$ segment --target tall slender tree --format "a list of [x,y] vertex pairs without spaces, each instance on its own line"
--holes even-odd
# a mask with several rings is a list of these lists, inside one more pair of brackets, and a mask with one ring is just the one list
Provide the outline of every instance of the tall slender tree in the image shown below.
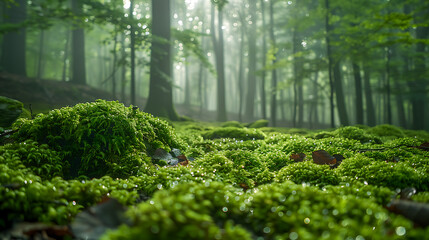
[[152,39],[150,63],[150,84],[149,95],[145,110],[147,112],[159,117],[166,117],[172,120],[178,120],[178,116],[174,108],[172,92],[172,76],[171,71],[172,67],[171,52],[171,47],[170,43],[171,37],[170,26],[171,28],[170,17],[170,0],[152,0]]
[[255,102],[256,84],[256,36],[257,26],[256,28],[257,23],[256,14],[257,16],[256,9],[256,0],[249,0],[249,14],[250,20],[248,20],[249,26],[247,29],[248,31],[248,76],[247,87],[246,104],[245,111],[244,116],[245,114],[245,120],[250,121],[254,119]]
[[[271,91],[270,96],[271,94],[270,115],[271,125],[274,127],[278,123],[276,122],[277,118],[277,71],[274,67],[272,70],[271,79]],[[274,6],[275,0],[271,0],[269,5],[270,11],[270,22],[269,27],[270,35],[271,47],[274,52],[276,51],[276,40],[274,30]],[[276,53],[274,53],[274,57],[272,59],[272,64],[275,65],[276,61]]]
[[[130,57],[131,69],[130,67],[131,75],[131,84],[130,86],[131,104],[135,105],[136,103],[136,91],[135,62],[135,29],[134,24],[131,24],[130,33]],[[133,22],[134,8],[134,0],[130,0],[129,16],[132,22]]]
[[[6,71],[10,73],[26,76],[27,75],[26,68],[26,29],[22,25],[18,30],[6,33],[3,37],[2,48],[2,53],[0,61],[0,70]],[[11,24],[22,24],[26,21],[27,17],[27,0],[15,0],[16,4],[12,4],[5,9],[5,14],[3,17],[3,22]]]
[[[265,119],[267,118],[267,111],[266,109],[267,105],[266,100],[266,92],[265,88],[266,82],[266,72],[264,69],[262,72],[260,90],[262,118]],[[263,31],[261,35],[262,35],[262,64],[263,68],[265,68],[266,62],[267,46],[266,35],[264,31]],[[265,4],[265,0],[261,0],[260,2],[261,6],[262,20],[262,26],[264,30],[267,23],[266,24]]]
[[[215,52],[216,61],[217,79],[217,121],[226,121],[227,117],[226,111],[225,90],[225,77],[224,54],[223,27],[223,7],[227,4],[227,0],[212,0],[211,16],[211,34],[214,48]],[[217,14],[218,26],[216,30],[215,23],[215,7],[216,5],[218,16]],[[218,35],[216,38],[216,31]]]
[[[85,45],[84,30],[82,26],[82,22],[79,18],[73,25],[72,36],[72,45],[71,43],[72,51],[72,76],[71,81],[76,84],[86,84],[86,78],[85,55]],[[71,0],[73,13],[77,16],[81,15],[83,11],[83,0]]]

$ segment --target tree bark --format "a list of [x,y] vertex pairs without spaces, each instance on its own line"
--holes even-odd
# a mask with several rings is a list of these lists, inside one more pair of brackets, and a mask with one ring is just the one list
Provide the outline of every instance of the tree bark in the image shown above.
[[[150,84],[149,95],[145,110],[146,111],[158,117],[166,117],[173,121],[179,119],[173,105],[171,70],[172,66],[170,41],[171,39],[170,26],[171,28],[170,19],[170,0],[152,0],[152,34],[153,36],[151,48],[150,73]],[[163,38],[163,41],[158,40]]]
[[[218,27],[216,30],[215,23],[215,7],[212,3],[211,10],[211,33],[215,55],[216,60],[217,80],[217,120],[222,122],[227,120],[226,112],[225,89],[224,54],[223,31],[222,27],[223,21],[223,15],[222,8],[218,5]],[[218,33],[218,37],[216,37],[216,32]]]
[[346,107],[344,95],[343,90],[341,73],[340,68],[340,64],[338,61],[334,66],[333,75],[334,73],[334,80],[335,92],[337,107],[341,125],[345,126],[349,125],[349,122]]
[[[26,67],[26,28],[21,28],[14,32],[9,32],[3,35],[2,49],[2,53],[0,61],[0,70],[19,75],[23,76],[27,76]],[[11,3],[11,7],[5,9],[5,16],[3,16],[4,23],[17,24],[23,23],[27,18],[27,0],[16,0],[16,5]]]
[[117,33],[115,33],[114,39],[114,43],[112,51],[113,53],[112,74],[112,92],[113,98],[117,99],[116,98],[116,93],[117,89],[116,84],[116,79],[117,61],[117,44],[118,42],[117,37]]
[[[76,23],[73,25],[72,36],[72,77],[71,82],[78,84],[86,84],[86,79],[85,56],[85,50],[84,29]],[[78,16],[81,15],[83,6],[81,0],[72,0],[72,10],[74,14]]]
[[325,0],[325,8],[326,12],[325,19],[326,43],[327,50],[328,64],[328,71],[330,90],[330,95],[329,99],[330,103],[330,111],[331,127],[334,128],[335,126],[335,115],[334,94],[334,90],[333,69],[333,61],[330,36],[331,32],[330,17],[329,18],[330,11],[330,7],[329,0]]
[[43,73],[43,56],[44,52],[45,36],[45,31],[42,29],[40,33],[39,44],[39,54],[37,66],[37,73],[36,77],[39,81],[42,77]]
[[256,23],[256,0],[249,0],[249,11],[251,26],[249,26],[248,31],[248,76],[246,101],[245,114],[246,121],[253,121],[254,119],[255,102],[256,84],[256,30],[257,32]]
[[[262,117],[263,119],[267,119],[267,113],[266,106],[267,108],[266,97],[266,93],[265,89],[266,81],[266,74],[265,69],[263,69],[261,79],[261,87],[260,91],[261,95],[261,107]],[[265,68],[266,64],[267,45],[266,40],[266,35],[264,31],[262,34],[262,67]],[[261,7],[262,19],[262,23],[263,29],[266,25],[265,12],[265,1],[261,0]]]
[[355,101],[356,119],[356,123],[359,124],[364,124],[364,120],[363,101],[363,97],[362,82],[360,66],[355,62],[353,62],[352,65],[355,84],[355,97],[356,97]]
[[244,55],[244,45],[245,43],[244,38],[245,34],[244,24],[241,28],[241,38],[239,56],[238,77],[239,100],[239,109],[238,113],[240,122],[243,121],[243,106],[244,88],[244,71],[243,67]]
[[[136,91],[135,66],[135,29],[133,25],[134,24],[131,24],[130,33],[130,59],[131,67],[130,65],[131,77],[130,92],[131,98],[130,100],[132,105],[136,105]],[[132,22],[133,18],[134,4],[134,0],[130,0],[130,9],[129,16]],[[153,54],[153,52],[150,53]]]
[[62,80],[63,82],[66,81],[67,73],[67,61],[69,57],[69,46],[70,36],[70,32],[67,28],[66,33],[66,40],[64,48],[63,68],[62,71]]
[[367,125],[371,126],[375,126],[376,124],[375,111],[373,98],[372,94],[372,90],[370,82],[370,75],[371,71],[369,67],[365,64],[364,65],[364,86],[366,107],[366,111]]
[[[271,110],[270,116],[271,118],[271,124],[274,128],[276,126],[277,122],[276,123],[277,117],[277,72],[273,67],[272,73],[271,94]],[[274,9],[273,4],[274,6],[274,0],[271,0],[270,3],[270,39],[272,46],[274,50],[276,46],[276,41],[274,31]],[[276,62],[275,56],[272,61],[273,66]]]

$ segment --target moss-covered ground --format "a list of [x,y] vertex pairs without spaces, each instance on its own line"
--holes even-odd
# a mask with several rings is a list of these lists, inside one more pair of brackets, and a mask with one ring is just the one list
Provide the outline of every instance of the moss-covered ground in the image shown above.
[[[167,123],[132,107],[126,107],[119,103],[100,101],[55,110],[36,116],[34,120],[20,119],[11,127],[16,131],[10,136],[3,136],[0,148],[0,227],[3,232],[19,222],[40,222],[58,225],[72,225],[77,214],[107,198],[114,198],[127,207],[126,220],[119,228],[109,230],[102,235],[101,239],[360,239],[429,239],[428,216],[420,213],[428,208],[429,198],[429,153],[428,148],[429,132],[406,130],[389,125],[344,127],[336,129],[312,131],[303,129],[272,128],[259,123],[256,128],[238,122],[208,123],[190,121]],[[179,153],[176,161],[160,164],[159,149],[168,154]],[[404,202],[409,206],[405,211],[401,207]],[[414,216],[403,217],[414,210]],[[407,200],[397,200],[401,196]],[[404,197],[406,191],[412,192]]]

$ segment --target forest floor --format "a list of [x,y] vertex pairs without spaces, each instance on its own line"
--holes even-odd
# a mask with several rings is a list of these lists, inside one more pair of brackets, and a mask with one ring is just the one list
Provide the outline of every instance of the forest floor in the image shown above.
[[248,126],[238,122],[211,123],[195,121],[185,121],[169,123],[117,102],[99,100],[53,111],[32,119],[20,119],[14,130],[0,134],[0,216],[7,216],[0,219],[0,239],[138,239],[145,235],[149,239],[201,239],[243,239],[248,240],[271,239],[429,239],[429,132],[406,130],[389,125],[348,127],[326,130],[312,130]]

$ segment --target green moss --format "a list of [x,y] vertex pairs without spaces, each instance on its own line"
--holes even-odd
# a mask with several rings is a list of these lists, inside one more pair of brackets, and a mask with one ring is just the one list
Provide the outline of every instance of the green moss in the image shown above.
[[223,128],[216,128],[212,130],[204,132],[200,135],[202,135],[204,139],[209,139],[228,138],[234,138],[240,140],[248,140],[263,139],[265,138],[265,134],[255,129],[240,128],[232,127],[227,127]]
[[269,123],[269,121],[265,119],[260,119],[247,125],[248,128],[260,128],[267,127]]
[[[422,131],[417,137],[380,136],[368,132],[370,128],[359,126],[319,131],[283,128],[266,128],[252,129],[232,127],[220,127],[220,123],[186,122],[165,122],[116,102],[98,101],[52,111],[33,120],[21,119],[13,126],[20,131],[9,139],[11,143],[0,147],[0,217],[0,228],[10,227],[14,222],[39,221],[54,224],[69,225],[77,213],[107,197],[115,198],[128,207],[131,224],[109,232],[102,239],[134,239],[144,237],[150,239],[347,239],[425,239],[429,228],[414,228],[411,222],[395,214],[389,213],[385,207],[399,188],[416,187],[419,194],[412,196],[414,200],[426,202],[429,183],[429,152],[416,148],[425,141]],[[167,150],[178,147],[190,161],[184,166],[165,166],[153,165],[150,158],[152,152],[159,146]],[[316,165],[311,160],[312,152],[323,149],[330,154],[342,154],[345,158],[338,168],[332,169],[326,165]],[[73,160],[80,160],[79,172],[84,175],[73,177],[68,169]],[[289,158],[293,153],[303,153],[308,156],[305,162],[296,163]],[[381,138],[385,143],[376,143]]]
[[76,177],[81,174],[89,177],[102,176],[110,172],[111,165],[129,166],[133,168],[129,172],[134,171],[147,160],[147,156],[152,154],[158,148],[163,148],[168,151],[172,148],[183,148],[171,127],[165,122],[153,117],[149,114],[135,110],[131,107],[126,107],[117,102],[110,102],[99,100],[92,103],[86,103],[51,111],[46,115],[40,114],[33,120],[21,120],[15,126],[19,131],[13,137],[21,141],[31,139],[43,144],[48,144],[52,149],[61,153],[64,160],[71,164],[70,173],[66,177]]
[[277,181],[282,182],[289,180],[294,182],[298,184],[304,183],[308,183],[314,185],[322,185],[320,186],[329,185],[337,185],[340,181],[337,173],[330,169],[329,165],[318,165],[313,163],[309,161],[303,161],[305,162],[300,162],[289,165],[281,169],[278,173],[276,179]]
[[421,170],[413,168],[405,162],[394,162],[376,161],[360,154],[353,157],[345,159],[336,170],[343,176],[347,176],[358,179],[363,182],[367,182],[369,184],[388,187],[392,189],[402,189],[408,187],[414,187],[419,190],[427,191],[429,187],[429,175]]
[[362,143],[381,143],[381,139],[376,136],[370,135],[366,133],[363,129],[357,127],[347,126],[346,127],[342,127],[337,129],[335,132],[339,137],[344,138],[356,140],[360,141]]
[[414,201],[426,203],[429,203],[429,192],[427,191],[425,192],[420,192],[412,196],[411,199]]
[[149,239],[232,239],[252,239],[250,233],[241,226],[228,219],[230,215],[230,210],[238,210],[238,203],[235,197],[239,197],[238,190],[218,182],[207,182],[203,184],[190,183],[185,185],[179,185],[168,191],[163,191],[157,192],[151,200],[140,204],[135,208],[130,209],[128,213],[133,223],[133,226],[122,226],[116,231],[112,231],[106,234],[102,239],[138,239],[144,236]]
[[366,130],[366,132],[372,135],[380,137],[393,138],[398,138],[405,137],[405,135],[402,129],[396,126],[391,125],[387,124],[381,124],[383,125],[378,125],[373,127]]
[[12,99],[6,97],[0,96],[0,127],[6,128],[10,127],[15,120],[20,117],[21,114],[23,114],[23,104],[19,101]]
[[68,173],[69,164],[67,161],[63,161],[59,153],[53,150],[49,149],[48,145],[44,144],[40,146],[38,143],[30,140],[24,142],[18,143],[8,144],[0,147],[0,155],[3,156],[3,163],[9,163],[17,159],[35,174],[39,176],[43,179],[50,179],[54,177],[59,176],[63,177],[64,173]]
[[215,182],[180,184],[170,190],[157,192],[150,201],[141,203],[135,208],[131,208],[128,213],[133,224],[121,226],[118,230],[108,232],[102,239],[134,239],[144,236],[150,239],[169,239],[173,237],[177,239],[286,239],[294,238],[305,239],[346,239],[352,236],[360,236],[366,239],[396,239],[395,230],[399,227],[403,228],[409,235],[413,230],[413,225],[408,221],[395,215],[391,215],[383,208],[370,199],[346,195],[339,196],[333,192],[287,182],[280,184],[263,185],[255,191],[244,192],[223,183]]
[[249,187],[253,187],[258,184],[266,183],[271,181],[272,175],[268,170],[261,156],[250,151],[240,150],[236,150],[232,151],[224,151],[208,154],[202,158],[196,160],[193,165],[202,167],[208,171],[206,172],[212,172],[218,174],[223,181],[236,185],[244,184]]
[[237,121],[226,121],[228,122],[224,122],[220,125],[223,127],[231,127],[242,128],[244,127],[243,124]]

